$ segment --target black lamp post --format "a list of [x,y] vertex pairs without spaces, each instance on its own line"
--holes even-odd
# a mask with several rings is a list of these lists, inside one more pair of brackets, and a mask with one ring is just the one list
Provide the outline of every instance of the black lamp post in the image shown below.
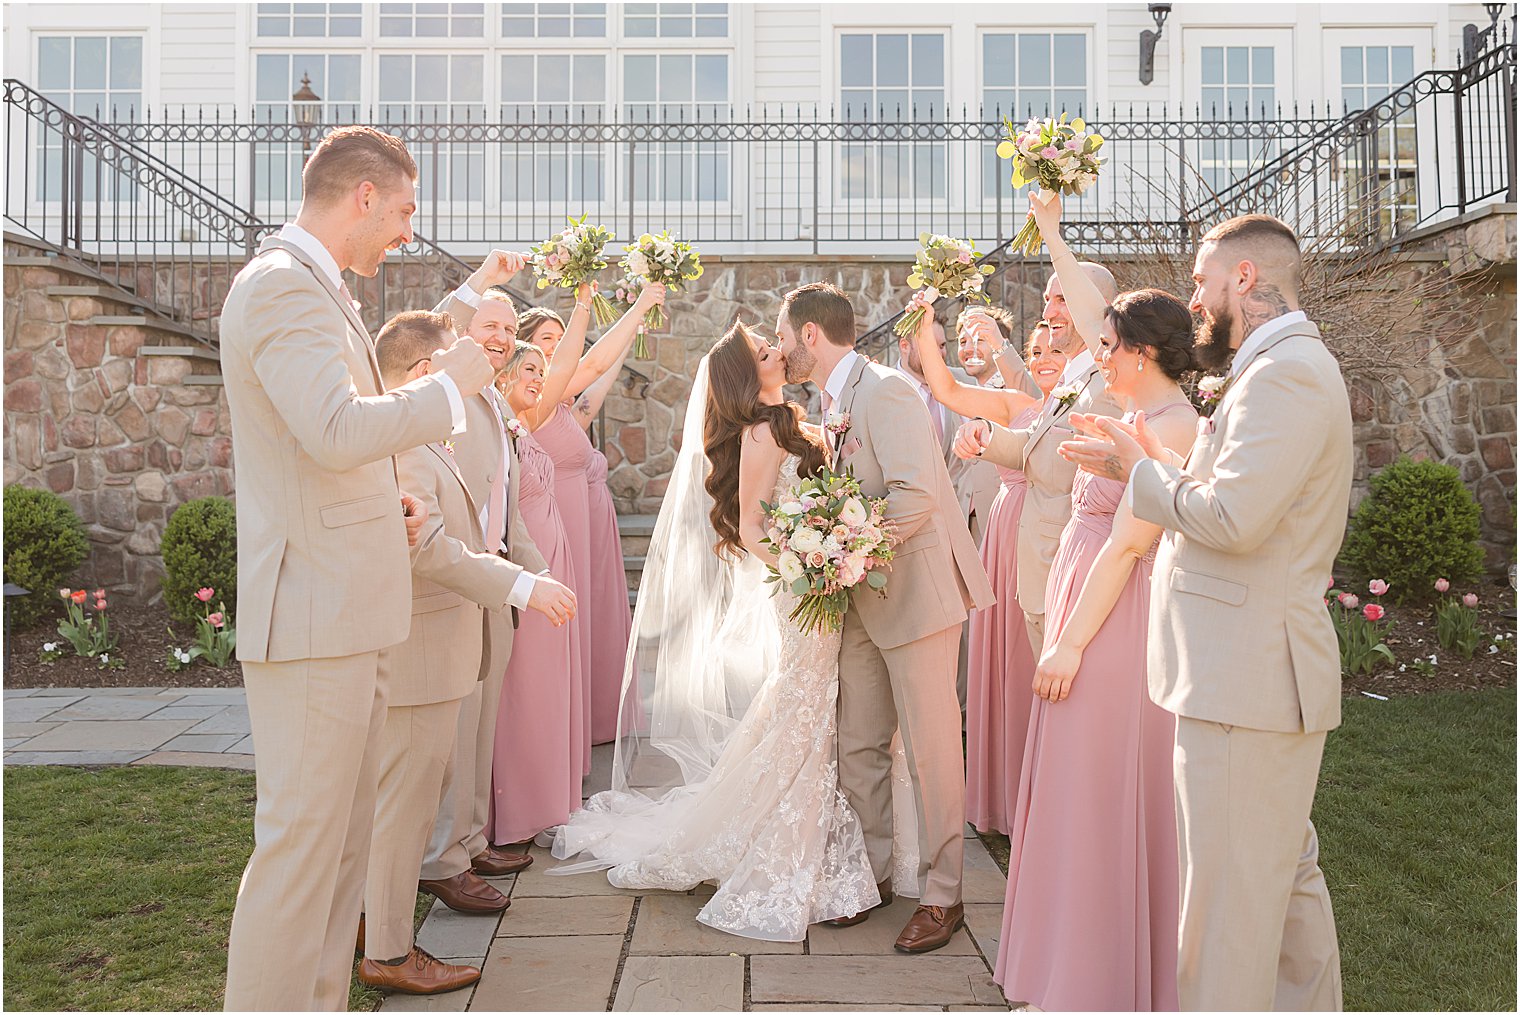
[[303,166],[310,153],[310,139],[321,118],[320,97],[311,89],[309,75],[303,72],[301,88],[292,95],[292,103],[296,123],[300,126],[303,140]]
[[1155,31],[1143,30],[1140,36],[1139,57],[1139,79],[1142,84],[1148,85],[1152,83],[1154,75],[1154,57],[1156,47],[1161,37],[1164,25],[1173,5],[1169,3],[1148,3],[1148,10],[1155,22],[1156,27]]

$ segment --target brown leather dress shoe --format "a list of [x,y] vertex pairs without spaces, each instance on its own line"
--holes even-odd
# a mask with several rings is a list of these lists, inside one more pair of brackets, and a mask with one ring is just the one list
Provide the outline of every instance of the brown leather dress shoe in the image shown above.
[[958,903],[950,907],[929,906],[919,905],[899,936],[894,946],[897,951],[905,953],[922,953],[938,949],[949,943],[955,931],[964,924],[963,904]]
[[481,970],[472,966],[454,965],[442,962],[414,945],[404,961],[394,966],[366,958],[358,964],[357,978],[366,985],[387,991],[423,995],[436,994],[457,990],[475,983],[480,979]]
[[[867,909],[848,917],[842,917],[824,921],[824,925],[838,927],[847,927],[856,925],[864,921],[868,918],[871,909]],[[890,905],[894,899],[890,879],[878,883],[878,892],[881,900],[875,908],[880,908]]]
[[495,877],[517,873],[526,869],[533,864],[534,858],[525,852],[519,853],[510,852],[488,845],[484,851],[472,859],[471,863],[473,872],[478,875]]
[[437,898],[450,908],[459,912],[477,914],[499,913],[509,908],[511,900],[471,871],[466,871],[447,879],[418,881],[418,889]]

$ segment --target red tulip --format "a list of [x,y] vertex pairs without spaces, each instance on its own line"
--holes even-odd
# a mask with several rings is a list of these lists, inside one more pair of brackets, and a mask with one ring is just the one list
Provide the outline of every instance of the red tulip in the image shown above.
[[1369,603],[1363,609],[1363,615],[1369,621],[1375,622],[1383,619],[1385,612],[1381,606],[1375,603]]
[[195,594],[196,598],[203,603],[208,602],[214,597],[215,593],[214,589],[208,587],[204,587],[197,590]]
[[85,589],[73,591],[70,598],[74,604],[84,604],[89,595]]

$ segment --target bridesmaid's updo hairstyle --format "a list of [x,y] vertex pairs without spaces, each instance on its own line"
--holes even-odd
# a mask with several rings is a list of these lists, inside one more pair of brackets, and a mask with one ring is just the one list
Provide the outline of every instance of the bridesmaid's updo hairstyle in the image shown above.
[[519,326],[518,337],[520,341],[531,342],[535,333],[541,328],[551,321],[559,324],[562,330],[566,327],[563,320],[555,311],[546,307],[533,307],[521,313],[518,322]]
[[1172,294],[1158,289],[1149,288],[1122,293],[1116,297],[1105,312],[1119,345],[1128,350],[1150,356],[1167,377],[1178,380],[1195,368],[1193,356],[1193,317],[1185,302]]
[[525,359],[531,356],[537,356],[547,369],[547,361],[542,349],[531,343],[518,339],[513,345],[511,351],[497,375],[498,380],[515,380]]
[[777,444],[786,452],[800,455],[799,475],[815,475],[824,464],[824,447],[803,429],[804,409],[795,403],[767,404],[760,402],[761,387],[752,332],[737,320],[708,353],[709,390],[704,420],[703,447],[710,466],[703,485],[714,502],[708,516],[718,536],[715,549],[720,555],[738,557],[746,552],[740,537],[739,473],[742,443],[750,429],[766,424]]

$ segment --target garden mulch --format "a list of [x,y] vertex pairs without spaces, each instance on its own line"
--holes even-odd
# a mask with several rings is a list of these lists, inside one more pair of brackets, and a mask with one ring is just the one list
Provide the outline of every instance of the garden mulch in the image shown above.
[[7,647],[3,683],[6,688],[49,687],[242,687],[242,669],[236,664],[220,669],[202,663],[177,671],[170,671],[164,663],[171,647],[189,648],[194,642],[194,626],[171,621],[162,603],[149,605],[121,604],[108,609],[111,627],[121,635],[115,657],[126,664],[120,668],[101,668],[92,660],[70,655],[47,664],[39,659],[43,643],[59,640],[55,621],[44,621],[28,629],[15,631]]

